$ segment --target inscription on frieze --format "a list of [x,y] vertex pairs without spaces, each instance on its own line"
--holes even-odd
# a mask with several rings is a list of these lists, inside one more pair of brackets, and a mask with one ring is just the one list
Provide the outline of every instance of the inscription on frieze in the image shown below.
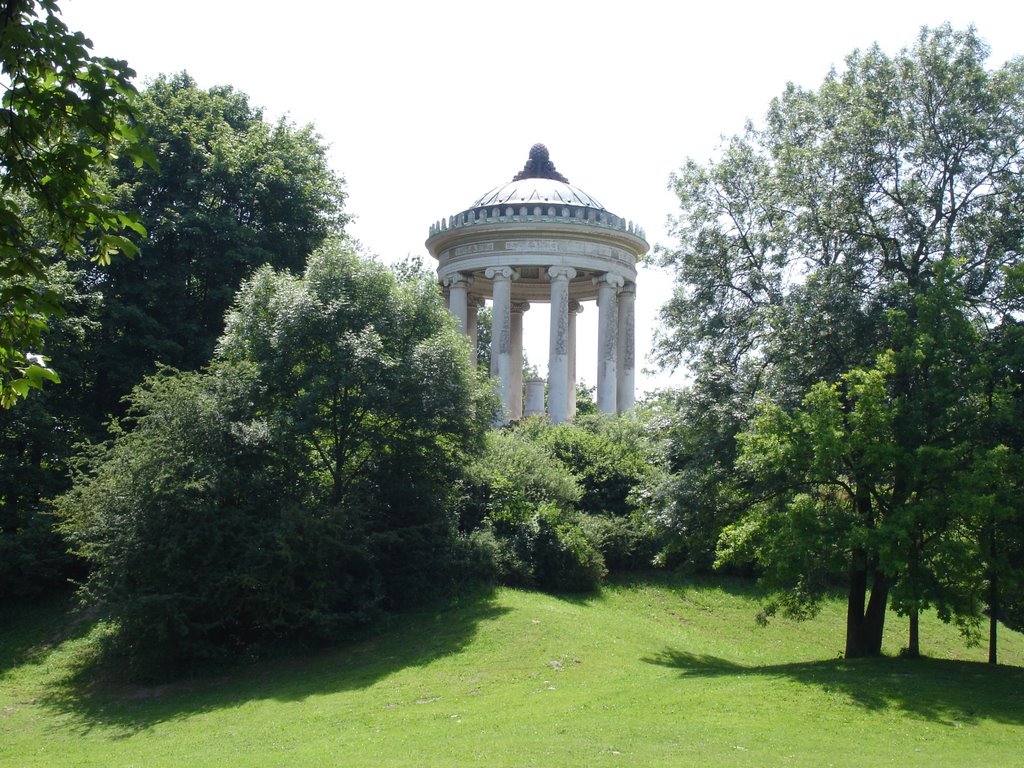
[[494,243],[475,243],[470,245],[460,246],[454,249],[454,256],[456,257],[478,253],[491,252],[494,250]]
[[533,251],[539,250],[552,251],[560,250],[558,241],[552,240],[514,240],[505,242],[505,250],[518,251],[528,250]]

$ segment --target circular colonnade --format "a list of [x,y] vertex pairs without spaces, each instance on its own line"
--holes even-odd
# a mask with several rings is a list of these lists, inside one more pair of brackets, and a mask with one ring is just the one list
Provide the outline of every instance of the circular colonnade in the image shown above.
[[486,193],[465,210],[431,226],[425,247],[438,262],[438,276],[451,310],[476,349],[477,310],[489,298],[492,302],[491,374],[497,378],[506,421],[544,411],[543,380],[526,382],[526,404],[523,397],[523,314],[534,303],[549,303],[551,316],[549,346],[547,416],[557,424],[575,415],[576,373],[576,318],[584,301],[596,300],[598,308],[597,408],[604,413],[622,413],[634,404],[636,263],[649,249],[642,229],[606,210],[597,200],[573,185],[553,167],[547,148],[539,144],[532,147],[526,167],[510,181]]

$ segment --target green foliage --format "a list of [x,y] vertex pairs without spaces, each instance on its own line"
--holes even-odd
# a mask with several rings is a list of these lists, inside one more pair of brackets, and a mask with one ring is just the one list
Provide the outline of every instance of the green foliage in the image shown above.
[[467,496],[462,515],[462,527],[468,531],[479,526],[485,519],[517,523],[529,520],[541,504],[549,504],[563,511],[574,509],[582,494],[577,482],[545,447],[528,438],[526,433],[516,429],[494,430],[487,434],[483,452],[465,468]]
[[[681,247],[662,253],[662,263],[677,270],[677,292],[664,310],[661,352],[667,365],[688,360],[697,380],[685,404],[707,402],[716,406],[681,431],[676,499],[661,505],[676,531],[726,529],[723,556],[756,561],[793,611],[812,609],[823,590],[842,578],[850,585],[847,655],[877,653],[888,599],[911,620],[911,653],[917,643],[916,615],[927,604],[968,628],[976,619],[976,534],[970,534],[973,503],[964,490],[979,448],[988,444],[976,416],[989,410],[983,392],[1002,388],[987,373],[990,341],[982,325],[1009,328],[1024,307],[1018,287],[1024,195],[1021,138],[1024,133],[1024,61],[986,71],[987,48],[972,30],[957,32],[947,26],[922,32],[914,46],[890,58],[876,47],[853,54],[813,92],[792,86],[772,104],[765,124],[730,140],[718,160],[704,167],[690,161],[672,180],[683,210],[674,227]],[[728,442],[743,431],[741,457]],[[710,537],[700,532],[702,551]]]
[[583,531],[587,539],[593,542],[601,554],[608,570],[614,573],[646,570],[655,565],[666,543],[664,535],[649,515],[641,512],[634,512],[628,516],[582,515],[580,522]]
[[140,95],[138,111],[160,163],[160,170],[119,162],[110,180],[113,196],[141,212],[149,232],[139,242],[144,252],[138,260],[113,264],[98,283],[104,295],[103,328],[98,348],[97,408],[103,413],[119,413],[119,398],[159,363],[191,371],[208,363],[224,326],[224,317],[241,282],[263,264],[300,273],[309,254],[341,230],[345,222],[343,181],[330,169],[324,143],[311,124],[299,128],[283,119],[269,125],[247,96],[226,85],[203,89],[186,73],[156,78]]
[[82,594],[107,609],[119,622],[118,644],[133,662],[143,666],[221,657],[242,649],[252,653],[278,640],[320,641],[382,609],[414,602],[455,582],[456,523],[451,514],[457,480],[466,454],[479,446],[495,412],[492,396],[470,368],[464,341],[441,304],[432,280],[414,278],[401,283],[382,265],[360,258],[346,243],[333,242],[312,256],[302,277],[264,267],[240,290],[214,365],[208,373],[164,373],[133,392],[128,423],[113,422],[111,441],[92,450],[70,491],[56,502],[64,531],[92,568]]
[[486,375],[490,375],[491,352],[493,319],[493,313],[491,307],[484,306],[478,309],[477,318],[477,367]]
[[349,510],[302,504],[299,480],[290,466],[277,458],[281,450],[268,423],[248,410],[258,384],[251,368],[226,366],[213,375],[165,372],[150,378],[132,393],[130,421],[111,425],[112,441],[95,447],[88,455],[72,489],[55,503],[65,534],[92,567],[81,594],[110,613],[119,621],[118,648],[144,674],[185,662],[230,658],[241,649],[257,651],[261,645],[285,637],[309,640],[325,639],[347,624],[366,619],[377,602],[376,584],[365,546],[360,546],[358,521]]
[[598,589],[608,572],[597,541],[583,526],[581,518],[577,513],[567,513],[550,503],[542,503],[526,515],[522,515],[516,519],[504,518],[489,520],[485,530],[489,535],[478,542],[489,551],[496,577],[502,584],[562,592],[590,592]]
[[125,212],[108,193],[99,176],[120,157],[138,165],[156,165],[151,152],[140,144],[141,132],[135,125],[133,107],[135,91],[129,79],[135,74],[125,62],[91,55],[91,42],[80,32],[72,33],[58,17],[59,8],[55,0],[8,0],[0,11],[0,114],[3,127],[0,131],[0,408],[8,408],[31,390],[59,378],[38,352],[50,319],[63,311],[61,292],[43,282],[52,257],[40,246],[35,233],[39,228],[68,254],[79,253],[87,240],[93,260],[104,265],[116,254],[137,255],[138,249],[125,233],[146,234],[138,216]]
[[709,572],[715,560],[718,541],[723,529],[735,521],[744,508],[746,497],[734,468],[737,453],[736,436],[746,423],[752,404],[741,383],[719,372],[714,375],[707,371],[686,390],[661,392],[649,405],[651,432],[660,436],[660,471],[652,473],[644,484],[645,505],[649,508],[658,527],[670,534],[662,560],[666,565],[698,572]]
[[588,591],[598,588],[606,572],[603,560],[593,541],[585,535],[580,525],[576,507],[581,495],[580,487],[566,468],[538,441],[531,439],[528,429],[512,428],[487,434],[484,451],[466,470],[466,497],[463,501],[461,525],[467,530],[486,531],[477,541],[493,564],[493,570],[503,583],[562,591]]
[[[103,268],[75,269],[61,267],[60,252],[47,242],[47,232],[38,213],[25,222],[49,264],[42,278],[24,284],[34,291],[52,293],[68,312],[50,317],[51,332],[38,349],[61,370],[62,385],[45,391],[0,418],[0,471],[0,527],[8,545],[16,548],[17,531],[42,530],[43,500],[67,489],[69,461],[77,441],[104,439],[103,421],[125,409],[120,399],[160,362],[194,370],[208,363],[227,308],[242,280],[264,262],[300,271],[307,254],[343,225],[341,181],[329,170],[323,144],[310,127],[297,128],[286,123],[267,124],[245,96],[229,88],[201,89],[185,74],[152,82],[137,101],[136,110],[146,124],[161,167],[137,167],[127,160],[117,161],[104,180],[121,207],[142,210],[149,233],[136,241],[145,251],[129,263],[120,259]],[[32,539],[53,549],[32,548],[39,563],[60,563],[65,547],[57,537],[45,536]],[[51,582],[40,575],[54,569],[40,567],[39,572],[19,570],[21,583],[33,590]]]
[[52,530],[53,522],[45,500],[65,490],[74,446],[92,434],[87,418],[89,394],[85,372],[89,358],[89,340],[98,328],[94,318],[100,296],[94,291],[82,290],[81,283],[82,274],[58,262],[46,268],[44,277],[39,284],[58,295],[67,312],[50,319],[51,333],[45,338],[45,351],[62,362],[63,386],[38,392],[15,408],[0,410],[0,594],[1,598],[35,596],[46,589],[62,585],[73,572],[74,561],[66,553],[66,543]]
[[553,426],[540,419],[527,420],[520,425],[518,432],[541,446],[565,468],[580,486],[582,494],[578,504],[579,509],[590,514],[627,515],[638,506],[635,494],[653,472],[653,449],[648,441],[645,422],[636,413],[620,417],[601,415],[579,416],[573,421]]
[[652,472],[652,452],[640,418],[614,418],[593,416],[553,427],[542,419],[526,419],[507,429],[489,433],[484,453],[467,468],[461,524],[464,530],[487,532],[478,539],[498,576],[504,583],[571,591],[586,591],[598,587],[607,571],[606,564],[622,569],[648,567],[661,544],[657,531],[646,517],[633,511],[642,484]]

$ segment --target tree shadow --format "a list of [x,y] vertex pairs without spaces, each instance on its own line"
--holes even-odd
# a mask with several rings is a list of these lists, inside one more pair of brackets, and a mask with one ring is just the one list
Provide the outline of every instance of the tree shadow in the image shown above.
[[62,714],[54,728],[84,734],[99,726],[123,739],[162,722],[193,716],[254,700],[272,699],[284,702],[300,701],[314,695],[362,689],[405,668],[422,666],[460,651],[474,638],[480,623],[498,618],[509,610],[496,604],[492,590],[426,610],[395,615],[359,632],[354,639],[332,648],[223,669],[219,674],[207,674],[158,685],[140,685],[127,682],[119,669],[93,652],[61,664],[68,672],[50,685],[38,702]]
[[680,670],[681,679],[698,678],[759,676],[769,678],[783,678],[843,695],[856,705],[870,711],[896,709],[929,721],[950,726],[975,723],[984,720],[1016,725],[1024,724],[1024,669],[971,662],[927,658],[913,659],[887,657],[849,660],[841,659],[758,666],[746,666],[718,657],[668,648],[652,657],[642,658],[643,662]]
[[0,678],[14,668],[28,664],[38,663],[63,642],[83,637],[92,629],[94,616],[87,611],[77,608],[73,595],[67,592],[59,592],[45,596],[40,600],[26,600],[0,605]]

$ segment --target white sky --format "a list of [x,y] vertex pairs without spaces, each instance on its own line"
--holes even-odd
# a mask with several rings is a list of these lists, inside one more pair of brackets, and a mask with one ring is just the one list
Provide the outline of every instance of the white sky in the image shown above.
[[[484,192],[508,180],[521,169],[534,142],[545,143],[558,170],[612,211],[645,227],[650,244],[669,244],[665,220],[677,210],[667,178],[688,157],[710,159],[722,136],[740,132],[747,117],[759,123],[769,103],[790,81],[812,88],[851,51],[878,42],[889,54],[913,43],[921,26],[950,22],[959,29],[973,23],[992,48],[992,67],[1023,53],[1024,5],[1019,0],[808,2],[683,2],[636,0],[629,2],[395,2],[208,0],[62,0],[62,16],[69,27],[91,37],[97,54],[125,59],[139,73],[139,85],[161,73],[187,71],[204,87],[229,84],[244,93],[272,119],[284,114],[297,124],[314,123],[330,147],[332,164],[347,180],[350,233],[387,261],[418,253],[431,263],[423,245],[430,223],[462,210]],[[670,294],[671,276],[645,267],[637,280],[637,350],[646,359],[659,307]],[[588,305],[579,322],[579,376],[593,385],[596,369],[596,308]],[[547,311],[526,313],[527,357],[544,375],[547,362]],[[638,390],[683,382],[683,373],[638,376]]]

